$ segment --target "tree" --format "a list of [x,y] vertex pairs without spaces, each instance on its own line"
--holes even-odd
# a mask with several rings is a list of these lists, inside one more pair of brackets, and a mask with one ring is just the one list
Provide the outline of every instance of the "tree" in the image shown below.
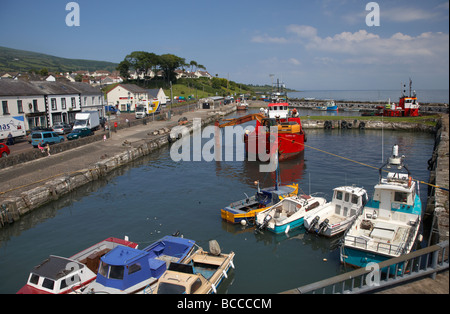
[[184,64],[185,64],[185,59],[179,57],[172,54],[165,54],[160,56],[160,66],[164,73],[164,78],[167,79],[167,83],[176,81],[176,75],[174,72],[177,68]]
[[126,80],[128,80],[129,76],[129,73],[130,65],[128,61],[124,60],[125,61],[120,62],[117,68],[115,69],[118,70],[120,72],[120,76],[121,76]]

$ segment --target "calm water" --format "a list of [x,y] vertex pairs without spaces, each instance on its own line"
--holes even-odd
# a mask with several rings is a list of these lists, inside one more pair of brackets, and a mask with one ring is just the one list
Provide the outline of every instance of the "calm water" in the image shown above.
[[[290,232],[289,235],[255,234],[253,229],[222,222],[219,208],[255,192],[254,180],[260,180],[262,186],[270,186],[274,183],[272,174],[260,173],[258,162],[172,162],[168,146],[130,165],[122,168],[104,179],[85,186],[60,200],[33,212],[13,225],[0,231],[0,293],[15,293],[26,281],[30,269],[51,254],[69,256],[109,236],[122,237],[126,235],[143,247],[166,235],[179,230],[185,237],[193,239],[202,247],[208,248],[208,240],[216,239],[224,252],[234,251],[236,268],[219,289],[219,293],[276,293],[333,276],[346,270],[339,262],[338,241],[321,238],[305,233],[302,229]],[[385,160],[390,153],[392,145],[399,144],[400,153],[407,156],[407,163],[413,175],[420,180],[428,180],[427,160],[431,157],[434,141],[431,134],[384,131],[334,130],[309,130],[307,145],[374,166],[379,166],[382,161],[382,142]],[[378,178],[379,171],[328,155],[307,147],[300,159],[280,163],[281,175],[284,183],[297,182],[305,193],[322,193],[329,201],[332,189],[338,185],[353,184],[365,187],[371,195]],[[427,186],[421,185],[422,201],[426,201]]]
[[[393,102],[397,102],[401,94],[401,90],[337,90],[333,91],[323,90],[313,90],[311,91],[293,92],[288,94],[288,98],[314,98],[320,100],[333,99],[337,101],[388,101],[389,98]],[[449,90],[416,90],[419,103],[449,103]],[[409,93],[408,89],[405,93]]]

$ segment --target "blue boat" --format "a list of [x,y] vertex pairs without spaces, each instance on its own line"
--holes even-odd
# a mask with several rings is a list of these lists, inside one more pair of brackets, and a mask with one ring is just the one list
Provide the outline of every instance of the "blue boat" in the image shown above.
[[[398,146],[394,145],[391,158],[379,169],[380,177],[379,183],[375,185],[373,198],[365,205],[362,213],[352,225],[346,234],[341,248],[340,257],[342,263],[358,267],[365,267],[370,263],[378,263],[410,252],[414,249],[420,226],[422,214],[422,206],[419,195],[418,184],[412,178],[408,170],[403,163],[404,156],[400,157],[398,153]],[[406,170],[407,174],[400,171],[388,172],[387,176],[383,178],[381,174],[385,166],[389,169]],[[389,270],[390,274],[395,274],[395,267]],[[399,273],[404,265],[399,265]]]
[[337,111],[338,109],[338,107],[333,100],[326,102],[326,110],[329,111]]
[[193,253],[194,249],[195,241],[187,239],[171,236],[167,236],[141,250],[125,247],[117,247],[102,257],[98,271],[96,280],[87,286],[83,293],[98,294],[130,294],[143,293],[145,288],[155,286],[158,280],[163,274],[171,262],[181,263]]

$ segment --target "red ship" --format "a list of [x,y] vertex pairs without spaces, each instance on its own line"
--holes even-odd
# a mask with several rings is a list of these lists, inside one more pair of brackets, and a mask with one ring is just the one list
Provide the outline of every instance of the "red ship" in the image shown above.
[[[256,160],[267,161],[271,154],[278,151],[278,159],[281,161],[297,157],[304,150],[305,134],[302,128],[301,121],[295,109],[290,112],[288,103],[269,103],[266,113],[256,113],[233,119],[224,119],[225,123],[218,124],[219,127],[233,126],[251,121],[256,119],[256,127],[254,131],[244,136],[245,149],[249,160]],[[277,137],[271,139],[270,127],[277,127]],[[266,146],[260,150],[266,155],[259,151],[259,144]],[[261,158],[262,155],[268,158]]]
[[[405,95],[406,90],[402,90],[402,95],[399,100],[399,104],[397,106],[395,103],[391,104],[390,103],[385,106],[380,108],[382,113],[378,115],[393,117],[414,117],[419,116],[419,105],[415,91],[412,93],[412,82],[410,78],[409,85],[409,96]],[[404,89],[407,85],[403,85]]]

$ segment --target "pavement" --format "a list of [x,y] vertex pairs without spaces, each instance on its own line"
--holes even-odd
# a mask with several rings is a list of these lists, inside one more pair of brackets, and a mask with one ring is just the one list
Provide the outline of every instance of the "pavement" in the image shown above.
[[[135,147],[139,146],[143,141],[155,138],[153,131],[176,126],[180,117],[186,117],[191,123],[194,118],[205,118],[211,115],[215,111],[211,109],[185,112],[180,115],[172,116],[171,120],[154,121],[127,128],[120,129],[116,132],[111,132],[111,137],[105,141],[99,141],[43,158],[10,167],[4,169],[0,169],[0,200],[7,198],[20,196],[20,193],[30,190],[51,180],[57,177],[64,176],[77,171],[90,168],[103,159],[111,157],[126,151],[130,145],[123,145],[125,141]],[[131,121],[135,119],[134,116],[121,114],[121,123],[127,118]],[[222,106],[218,111],[226,109],[232,106]]]

